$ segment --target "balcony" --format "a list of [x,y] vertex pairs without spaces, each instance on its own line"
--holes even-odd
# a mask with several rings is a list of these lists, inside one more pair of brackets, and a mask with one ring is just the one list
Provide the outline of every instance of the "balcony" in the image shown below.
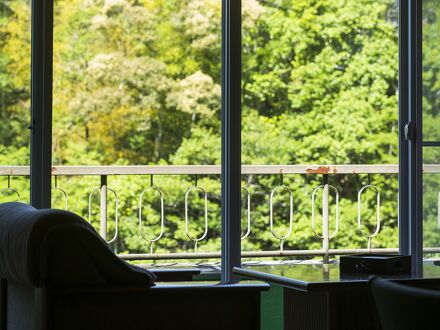
[[[90,181],[88,195],[80,202],[88,207],[82,208],[84,217],[93,224],[100,234],[115,250],[122,259],[133,261],[149,261],[154,263],[167,260],[192,260],[203,261],[220,259],[220,249],[208,251],[206,246],[200,250],[201,245],[219,238],[219,232],[211,229],[213,218],[209,213],[214,212],[208,206],[208,199],[213,200],[219,205],[219,198],[211,182],[219,182],[220,166],[53,166],[52,171],[54,185],[53,194],[58,206],[68,210],[72,208],[72,200],[79,196],[71,196],[66,185],[75,184],[71,181],[74,176]],[[341,190],[345,187],[329,184],[329,178],[344,176],[367,176],[369,180],[371,175],[393,177],[397,179],[398,165],[332,165],[328,166],[314,165],[243,165],[242,170],[243,177],[279,177],[279,182],[269,191],[265,191],[266,198],[261,199],[261,191],[254,192],[243,181],[242,257],[244,262],[257,259],[297,258],[308,259],[322,256],[326,262],[333,256],[357,253],[378,253],[391,254],[399,252],[397,246],[374,247],[373,241],[380,237],[386,223],[380,220],[383,215],[381,210],[380,187],[371,182],[367,182],[358,188],[355,197],[351,196],[357,203],[357,220],[349,219],[352,226],[354,225],[359,239],[365,241],[365,248],[348,248],[335,244],[341,236],[340,227],[347,219],[340,218],[344,206]],[[182,225],[178,228],[171,228],[166,218],[169,210],[165,205],[168,197],[163,190],[163,183],[155,185],[158,177],[167,177],[166,184],[172,184],[172,178],[181,177],[186,178],[188,188],[177,197],[184,208],[173,212],[180,215]],[[311,216],[298,214],[294,207],[297,191],[291,190],[283,178],[304,176],[311,180],[311,184],[318,183],[308,188],[311,212]],[[0,188],[1,198],[11,200],[20,198],[21,192],[14,187],[14,182],[29,177],[29,167],[19,167],[1,166],[0,177],[7,178],[7,187]],[[300,226],[313,234],[313,242],[319,241],[321,248],[291,249],[284,244],[299,234],[298,224],[304,217],[308,220]],[[137,202],[137,231],[131,233],[121,229],[126,221],[133,221],[134,217],[127,219],[121,216],[121,207],[128,207],[126,201],[128,195]],[[254,199],[269,201],[267,216],[264,228],[255,226],[253,216],[255,205]],[[126,240],[128,235],[135,235],[147,247],[143,253],[128,251],[121,252],[117,242]],[[134,197],[129,187],[113,186],[112,182],[117,177],[121,179],[136,176],[143,182],[143,187],[139,194]],[[155,223],[148,222],[142,210],[149,202],[147,195],[157,200],[156,219]],[[247,250],[245,243],[250,240],[256,241],[265,239],[273,241],[273,249],[257,250]],[[165,236],[177,240],[184,241],[184,245],[176,243],[175,252],[161,250],[156,252],[155,247],[160,245]],[[275,216],[277,205],[275,201],[277,194],[284,194],[284,208],[288,210],[284,218]],[[424,165],[424,174],[440,174],[440,165]],[[374,203],[362,204],[362,195],[368,192],[373,193]],[[374,210],[370,210],[375,218],[365,220],[362,215],[364,208],[371,208],[373,204]],[[440,253],[440,247],[424,247],[424,253]],[[198,207],[199,221],[192,219],[193,209]],[[198,205],[192,205],[191,200],[194,196],[199,199]],[[209,183],[205,182],[202,178],[210,178]]]

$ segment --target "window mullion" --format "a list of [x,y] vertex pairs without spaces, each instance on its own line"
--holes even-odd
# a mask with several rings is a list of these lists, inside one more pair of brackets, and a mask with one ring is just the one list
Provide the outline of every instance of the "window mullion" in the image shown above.
[[32,56],[31,79],[31,163],[31,205],[37,208],[51,208],[51,165],[52,157],[51,153],[52,143],[52,93],[53,59],[53,0],[32,0]]
[[241,146],[241,44],[241,0],[222,0],[222,7],[222,132],[222,171],[221,175],[222,193],[222,276],[222,283],[234,283],[239,279],[232,273],[233,267],[239,267],[241,263]]

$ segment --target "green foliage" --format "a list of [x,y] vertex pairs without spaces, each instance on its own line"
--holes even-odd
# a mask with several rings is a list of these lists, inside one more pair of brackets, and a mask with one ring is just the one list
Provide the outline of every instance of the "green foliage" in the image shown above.
[[[0,150],[0,156],[13,154],[11,158],[4,163],[10,165],[19,164],[21,165],[29,163],[29,154],[20,150],[24,148],[28,149],[29,141],[29,136],[26,131],[29,125],[30,87],[30,11],[27,1],[19,0],[21,1],[12,1],[2,2],[0,9],[0,93],[1,104],[0,107],[0,139],[2,147]],[[21,155],[21,157],[17,159],[16,155]]]
[[[436,141],[440,140],[439,129],[440,122],[439,109],[439,100],[438,96],[440,87],[440,64],[438,60],[440,54],[437,43],[440,24],[440,7],[437,1],[428,0],[423,2],[423,15],[424,19],[423,34],[423,136],[425,141]],[[438,206],[440,186],[440,179],[437,175],[427,174],[423,176],[424,206],[424,246],[438,246],[440,239],[439,231],[440,227]],[[438,148],[425,148],[423,156],[425,164],[438,164],[440,155]]]
[[[220,164],[221,2],[216,0],[56,0],[55,5],[54,63],[54,128],[53,139],[54,165],[131,165],[154,164],[195,165]],[[398,160],[398,47],[397,10],[394,0],[243,0],[243,66],[242,163],[250,164],[396,164]],[[0,86],[3,102],[0,114],[0,164],[27,164],[28,136],[24,131],[29,119],[29,9],[26,1],[7,1],[0,9]],[[195,177],[155,176],[155,184],[163,191],[165,204],[165,233],[154,247],[157,252],[191,251],[193,246],[184,233],[184,194],[194,181]],[[109,178],[109,185],[117,191],[120,203],[120,234],[114,248],[122,252],[147,252],[151,246],[139,236],[138,212],[140,195],[149,185],[149,177],[115,176]],[[269,193],[279,182],[278,176],[252,175],[243,178],[243,185],[252,193],[251,210],[252,225],[250,238],[243,241],[243,250],[278,249],[279,243],[269,231]],[[293,192],[294,206],[293,235],[284,243],[287,249],[315,249],[321,244],[311,230],[311,193],[320,183],[320,176],[291,175],[283,179]],[[366,241],[357,230],[357,192],[368,180],[367,176],[351,175],[330,175],[330,183],[340,190],[340,233],[331,243],[332,248],[366,247]],[[434,47],[439,29],[437,18],[438,8],[435,1],[424,1],[427,22],[425,50],[425,105],[427,116],[425,131],[435,138],[438,119],[437,111],[439,78],[438,47]],[[397,247],[397,175],[374,175],[370,179],[381,191],[383,229],[373,243],[374,247]],[[198,183],[208,191],[209,226],[208,239],[200,243],[199,251],[215,251],[220,249],[220,185],[218,176],[198,177]],[[69,209],[87,217],[89,193],[99,186],[98,178],[60,178],[58,183],[69,195]],[[145,194],[142,207],[144,232],[151,239],[159,234],[159,196],[150,190]],[[191,235],[200,236],[203,232],[203,196],[192,194],[190,211]],[[284,234],[288,229],[288,196],[281,192],[275,199],[275,230]],[[375,195],[368,192],[364,201],[363,215],[367,224],[365,230],[373,231],[375,218]],[[434,228],[436,204],[434,191],[438,185],[435,180],[428,182],[429,228]],[[94,196],[91,222],[98,227],[98,199]],[[54,206],[63,207],[60,191],[54,191]],[[114,234],[114,224],[111,220],[108,237]],[[434,233],[426,244],[436,244]],[[321,214],[318,205],[314,213]],[[21,189],[27,189],[23,180]],[[333,222],[335,209],[331,210]]]

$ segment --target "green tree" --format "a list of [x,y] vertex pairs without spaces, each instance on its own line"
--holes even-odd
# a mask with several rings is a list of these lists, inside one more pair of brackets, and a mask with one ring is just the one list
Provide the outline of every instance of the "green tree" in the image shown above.
[[[220,164],[221,7],[218,0],[56,0],[55,5],[54,65],[54,165],[128,164],[188,164],[193,165]],[[244,164],[396,164],[398,159],[397,129],[398,119],[397,93],[398,57],[397,9],[394,0],[244,0],[243,5],[243,129],[242,159]],[[0,88],[8,105],[2,107],[1,118],[17,117],[13,122],[0,121],[0,163],[10,160],[16,163],[25,155],[27,135],[21,134],[28,120],[22,111],[28,111],[29,89],[24,88],[29,80],[29,9],[26,1],[5,2],[0,22]],[[148,252],[150,245],[139,236],[138,219],[139,196],[149,185],[149,177],[117,176],[109,178],[109,185],[117,190],[120,202],[120,235],[113,247],[119,251]],[[194,177],[165,176],[154,179],[165,195],[166,229],[163,238],[154,246],[157,252],[191,251],[194,247],[184,233],[184,194],[194,182]],[[242,243],[245,250],[278,249],[279,243],[268,230],[269,192],[279,184],[279,176],[254,175],[243,177],[243,184],[252,194],[252,235]],[[313,175],[294,175],[283,178],[294,194],[294,231],[284,246],[290,249],[319,248],[320,242],[311,231],[311,192],[321,183],[321,177]],[[332,247],[366,247],[366,242],[357,231],[357,191],[370,179],[365,176],[333,175],[329,180],[341,193],[340,233],[332,242]],[[383,229],[373,245],[377,247],[393,247],[397,245],[397,176],[373,175],[371,181],[381,189]],[[198,177],[198,183],[207,190],[209,203],[209,239],[200,244],[201,251],[219,250],[220,244],[220,185],[218,176]],[[87,217],[89,193],[99,185],[98,178],[60,178],[59,185],[68,192],[71,210]],[[159,234],[159,196],[148,191],[143,202],[143,224],[149,238]],[[426,52],[426,65],[433,69],[426,75],[427,102],[434,100],[438,82],[436,70],[436,49],[431,46]],[[203,233],[203,196],[192,194],[190,213],[192,236]],[[287,232],[288,206],[286,194],[279,194],[275,200],[276,231]],[[363,216],[367,219],[369,230],[373,226],[375,213],[374,195],[369,194]],[[437,22],[435,14],[426,35],[434,41]],[[94,197],[91,223],[97,226],[97,201]],[[54,191],[54,206],[63,207],[62,195]],[[435,100],[427,108],[436,120]],[[430,211],[434,214],[434,194],[430,197]],[[109,238],[116,230],[110,221]],[[436,3],[427,1],[427,11]]]

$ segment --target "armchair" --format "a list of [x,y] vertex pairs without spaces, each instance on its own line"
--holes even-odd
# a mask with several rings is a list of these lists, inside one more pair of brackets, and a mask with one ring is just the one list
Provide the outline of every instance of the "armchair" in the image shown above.
[[170,284],[154,283],[156,276],[151,272],[123,261],[114,254],[89,223],[73,213],[59,210],[37,210],[30,206],[19,203],[0,204],[0,330],[88,330],[111,329],[131,330],[154,329],[259,329],[260,291],[268,288],[266,284],[237,284],[233,285],[185,283]]

